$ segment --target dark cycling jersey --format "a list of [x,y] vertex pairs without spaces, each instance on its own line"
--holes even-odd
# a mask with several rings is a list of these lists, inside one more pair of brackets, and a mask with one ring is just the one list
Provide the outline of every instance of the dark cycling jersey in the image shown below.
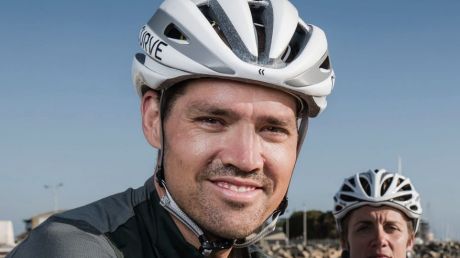
[[[186,241],[166,210],[159,205],[159,198],[154,186],[153,177],[146,181],[144,186],[134,190],[130,188],[124,192],[113,195],[85,206],[61,213],[53,216],[39,226],[18,246],[6,257],[62,258],[85,257],[179,257],[183,258],[204,257],[197,249]],[[242,257],[263,257],[262,253],[255,252],[251,254],[247,248]]]

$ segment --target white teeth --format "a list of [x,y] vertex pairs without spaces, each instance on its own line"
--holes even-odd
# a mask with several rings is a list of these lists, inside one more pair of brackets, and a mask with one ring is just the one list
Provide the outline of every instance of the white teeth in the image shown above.
[[247,192],[255,190],[255,187],[251,186],[238,186],[230,184],[226,182],[217,182],[217,185],[220,187],[231,190],[231,191],[243,193],[241,192]]

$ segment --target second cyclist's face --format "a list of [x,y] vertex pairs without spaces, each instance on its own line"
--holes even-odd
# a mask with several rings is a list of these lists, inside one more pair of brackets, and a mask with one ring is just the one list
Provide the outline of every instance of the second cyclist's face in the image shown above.
[[352,212],[348,224],[347,242],[351,258],[361,258],[377,257],[406,258],[406,252],[412,248],[413,241],[412,232],[409,232],[408,222],[410,223],[402,213],[396,209],[384,206],[380,207],[363,206]]
[[175,101],[164,124],[165,144],[164,164],[166,184],[176,202],[190,217],[209,233],[225,238],[241,238],[249,235],[277,208],[286,193],[296,158],[297,135],[296,118],[296,100],[291,96],[279,91],[245,83],[211,79],[201,79],[189,82],[185,89],[185,93],[180,95]]

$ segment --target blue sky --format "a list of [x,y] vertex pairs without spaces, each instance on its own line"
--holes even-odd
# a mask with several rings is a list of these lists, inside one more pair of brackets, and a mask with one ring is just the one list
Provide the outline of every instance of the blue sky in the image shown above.
[[[22,219],[53,209],[53,194],[42,185],[64,183],[58,190],[60,208],[73,208],[127,188],[140,186],[153,172],[156,152],[145,143],[140,126],[139,101],[131,84],[130,69],[133,53],[140,51],[137,42],[138,31],[153,13],[160,1],[88,1],[17,0],[0,2],[0,219],[13,220],[16,234],[23,231]],[[425,217],[429,219],[438,237],[460,238],[458,168],[460,120],[460,79],[458,75],[460,66],[460,33],[458,33],[460,2],[454,0],[370,1],[309,1],[293,0],[305,22],[317,25],[326,31],[329,41],[331,60],[337,76],[336,86],[329,100],[329,107],[320,117],[310,121],[310,128],[290,188],[290,210],[299,209],[305,205],[310,209],[331,210],[332,197],[345,176],[372,168],[397,169],[397,158],[401,155],[403,173],[411,178],[421,194]]]

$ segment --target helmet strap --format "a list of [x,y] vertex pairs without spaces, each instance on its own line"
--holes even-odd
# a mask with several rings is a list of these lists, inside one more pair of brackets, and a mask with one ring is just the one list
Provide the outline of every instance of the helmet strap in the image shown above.
[[166,90],[162,90],[158,93],[160,94],[159,98],[160,126],[160,131],[161,147],[158,151],[157,158],[157,163],[155,171],[155,174],[160,186],[164,187],[165,180],[163,162],[164,164],[164,149],[165,145],[164,128],[164,111],[166,107],[166,103],[164,95],[165,91]]
[[160,185],[162,185],[165,191],[165,195],[161,197],[160,204],[162,206],[172,215],[174,216],[180,221],[191,231],[195,234],[200,242],[199,252],[206,256],[210,255],[213,251],[227,249],[231,248],[234,244],[236,240],[230,239],[223,239],[212,241],[208,240],[203,231],[197,224],[182,211],[171,196],[166,186],[164,181],[160,181]]

